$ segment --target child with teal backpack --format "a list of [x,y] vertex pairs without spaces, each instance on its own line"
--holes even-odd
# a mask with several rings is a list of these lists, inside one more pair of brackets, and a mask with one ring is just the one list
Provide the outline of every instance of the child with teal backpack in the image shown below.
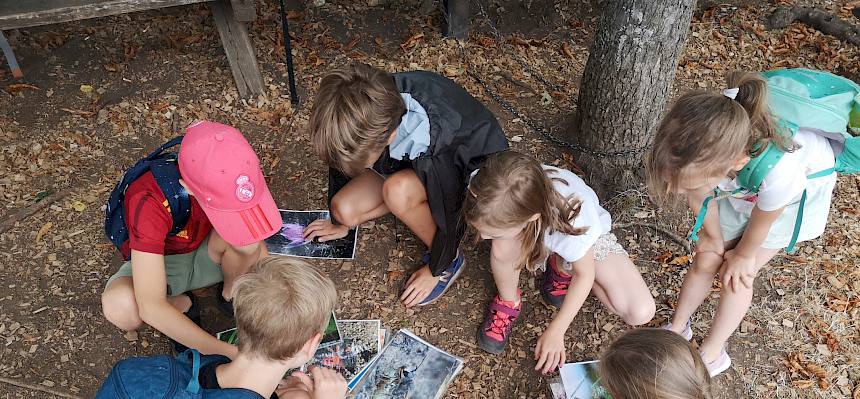
[[710,293],[714,276],[719,275],[723,284],[719,304],[710,329],[699,350],[711,376],[727,371],[731,362],[725,347],[728,339],[741,322],[752,301],[754,279],[761,268],[782,249],[792,252],[796,243],[817,238],[824,232],[837,173],[856,173],[860,164],[860,142],[847,133],[848,126],[857,126],[858,114],[856,108],[860,87],[851,81],[829,73],[803,69],[789,69],[762,73],[732,72],[727,77],[727,89],[720,91],[701,91],[685,94],[676,102],[660,124],[647,164],[650,189],[658,196],[670,193],[684,195],[697,218],[690,237],[698,243],[693,263],[684,279],[675,313],[666,327],[688,339],[693,338],[689,319]]

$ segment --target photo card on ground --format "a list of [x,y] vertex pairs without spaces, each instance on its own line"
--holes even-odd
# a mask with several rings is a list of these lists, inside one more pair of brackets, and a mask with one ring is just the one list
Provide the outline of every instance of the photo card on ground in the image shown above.
[[364,373],[360,381],[353,391],[354,399],[397,398],[426,399],[437,399],[443,396],[452,380],[462,370],[463,360],[437,348],[405,329],[401,329],[390,340],[374,362]]
[[564,364],[560,369],[560,373],[564,388],[568,398],[612,399],[607,390],[603,387],[601,378],[598,373],[598,361],[581,362]]
[[316,352],[313,359],[304,368],[314,365],[333,369],[341,373],[348,383],[350,389],[357,383],[362,371],[372,362],[381,349],[379,335],[382,323],[378,320],[341,320],[337,321],[342,337],[342,342],[320,348]]
[[318,219],[330,219],[330,211],[322,210],[305,211],[295,210],[282,210],[280,212],[283,222],[280,231],[265,240],[269,252],[273,254],[306,258],[339,259],[354,259],[356,247],[357,228],[350,229],[345,237],[321,243],[316,240],[306,241],[304,237],[304,232],[307,226]]

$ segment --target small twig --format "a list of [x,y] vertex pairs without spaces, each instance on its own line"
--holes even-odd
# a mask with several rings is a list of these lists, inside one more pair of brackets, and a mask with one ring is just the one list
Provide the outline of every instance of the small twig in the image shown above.
[[26,218],[34,214],[67,195],[70,191],[70,189],[64,189],[41,199],[37,202],[26,207],[20,209],[7,218],[6,220],[0,221],[0,235],[13,227],[17,222]]
[[72,394],[55,390],[48,387],[21,382],[10,378],[0,376],[0,382],[15,386],[21,388],[30,390],[35,391],[47,393],[60,397],[64,398],[77,399],[82,399],[82,397],[77,395]]
[[669,230],[652,223],[631,222],[612,225],[612,229],[622,229],[630,227],[640,227],[652,229],[663,234],[684,248],[687,253],[692,253],[692,248],[689,241],[678,236]]
[[533,93],[537,93],[537,91],[531,86],[526,83],[519,80],[515,78],[509,73],[505,71],[496,71],[495,74],[507,80],[515,85],[519,87],[527,90]]

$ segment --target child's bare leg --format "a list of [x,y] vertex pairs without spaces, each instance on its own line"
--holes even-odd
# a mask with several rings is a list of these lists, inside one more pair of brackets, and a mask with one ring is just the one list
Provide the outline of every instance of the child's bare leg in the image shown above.
[[491,247],[491,262],[492,273],[498,292],[499,297],[504,301],[517,303],[520,299],[519,290],[519,281],[520,269],[517,264],[521,254],[521,241],[515,240],[493,240]]
[[[140,317],[139,312],[134,294],[133,281],[131,277],[125,276],[116,279],[107,287],[102,295],[102,307],[103,313],[106,319],[117,327],[125,331],[131,331],[139,329],[144,323]],[[181,312],[186,312],[191,306],[190,298],[186,295],[173,296],[166,299],[172,306]]]
[[638,270],[626,254],[612,254],[595,264],[595,281],[592,291],[604,305],[612,312],[618,315],[627,323],[634,326],[645,324],[652,319],[656,311],[656,305],[647,286]]
[[433,220],[427,199],[426,188],[413,170],[404,170],[394,174],[386,179],[382,187],[383,200],[388,209],[393,214],[407,226],[429,248],[432,244],[433,238],[436,232],[436,225]]
[[[414,171],[410,170],[403,170],[392,175],[384,182],[382,191],[385,204],[391,212],[409,228],[430,249],[436,230],[436,226],[433,220],[427,199],[426,191],[423,184]],[[428,265],[425,265],[411,275],[400,299],[407,308],[419,304],[429,295],[440,280],[440,277],[434,277]]]
[[332,199],[331,211],[335,219],[342,224],[353,227],[370,220],[386,215],[389,211],[383,199],[383,178],[372,171],[366,171],[350,180]]
[[693,262],[686,275],[682,284],[677,305],[671,321],[672,325],[672,330],[679,334],[684,330],[692,315],[709,295],[714,282],[714,278],[722,265],[723,259],[721,255],[711,252],[702,252],[695,255]]
[[[734,291],[729,287],[724,286],[721,291],[719,304],[708,335],[703,341],[700,349],[706,362],[711,362],[718,357],[725,343],[739,325],[750,306],[753,295],[753,288],[748,288],[742,284],[738,284],[738,290]],[[781,250],[760,248],[756,254],[756,271],[760,270],[767,263]]]

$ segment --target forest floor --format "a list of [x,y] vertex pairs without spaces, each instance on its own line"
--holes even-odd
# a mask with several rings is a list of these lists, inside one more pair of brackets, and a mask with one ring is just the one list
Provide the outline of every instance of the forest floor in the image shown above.
[[[458,42],[441,38],[439,13],[421,14],[414,5],[369,6],[364,2],[318,0],[290,13],[301,104],[297,109],[289,101],[276,1],[257,1],[259,18],[249,27],[263,73],[267,94],[256,99],[240,100],[207,6],[196,5],[6,32],[27,76],[16,82],[5,68],[0,74],[0,222],[42,200],[57,199],[41,211],[18,222],[0,238],[0,398],[44,398],[47,390],[91,398],[113,363],[128,356],[169,353],[168,340],[150,328],[124,335],[101,316],[100,297],[105,282],[121,261],[102,233],[103,203],[123,170],[149,150],[177,133],[193,119],[211,119],[238,126],[258,152],[275,199],[283,209],[323,209],[327,182],[324,166],[311,153],[305,127],[317,80],[330,69],[358,60],[391,71],[427,69],[449,76],[490,107],[500,119],[513,148],[530,153],[545,163],[574,168],[575,160],[502,109],[474,78],[478,77],[524,113],[559,134],[573,110],[596,19],[590,1],[482,1],[487,15],[477,10],[474,31],[462,45],[468,58],[462,59]],[[860,180],[855,176],[841,176],[825,236],[801,245],[796,255],[778,255],[757,278],[755,303],[729,344],[733,367],[714,381],[720,398],[860,398],[860,245]],[[390,329],[408,328],[435,345],[465,359],[465,369],[447,391],[450,398],[540,398],[548,395],[545,379],[533,371],[533,345],[554,312],[539,304],[540,276],[522,275],[525,308],[506,353],[494,357],[477,348],[474,337],[494,289],[489,273],[488,245],[467,240],[467,266],[456,286],[435,305],[407,311],[396,299],[423,250],[409,230],[389,216],[362,226],[356,260],[317,262],[337,283],[341,299],[336,311],[345,319],[379,318]],[[673,97],[690,89],[722,90],[725,72],[735,69],[762,70],[780,67],[821,68],[855,78],[860,75],[860,49],[797,22],[784,30],[765,31],[763,21],[778,2],[715,6],[695,16],[677,74]],[[671,313],[690,257],[682,247],[652,226],[661,226],[683,237],[691,222],[687,212],[656,208],[641,189],[603,199],[619,226],[614,230],[639,267],[659,307],[651,326],[663,325]],[[629,327],[590,298],[567,334],[568,360],[593,360],[611,339]],[[719,294],[716,288],[694,319],[695,342],[706,333]],[[848,1],[797,2],[818,5],[853,22]],[[208,307],[203,322],[212,331],[218,330],[217,311]]]

